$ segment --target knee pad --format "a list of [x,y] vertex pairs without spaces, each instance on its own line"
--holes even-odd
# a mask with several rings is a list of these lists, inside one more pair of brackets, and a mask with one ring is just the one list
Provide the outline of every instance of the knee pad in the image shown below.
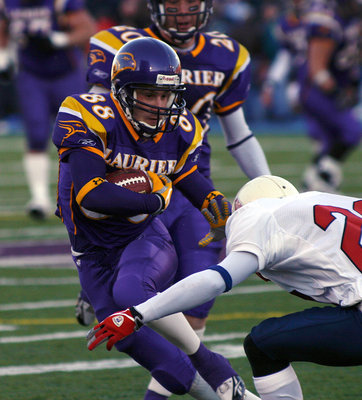
[[[172,393],[179,395],[183,395],[189,392],[192,381],[185,380],[181,377],[177,377],[165,369],[156,369],[152,371],[152,377],[156,379],[162,386]],[[169,370],[172,371],[172,369]]]
[[253,376],[257,377],[269,375],[277,372],[285,368],[289,365],[289,362],[284,360],[274,360],[261,350],[257,346],[249,334],[245,339],[243,345],[244,349],[253,372]]

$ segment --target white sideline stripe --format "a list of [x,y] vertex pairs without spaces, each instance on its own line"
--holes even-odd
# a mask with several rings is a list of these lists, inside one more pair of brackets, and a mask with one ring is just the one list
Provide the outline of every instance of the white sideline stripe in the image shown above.
[[71,277],[67,278],[0,278],[0,286],[47,286],[62,285],[79,284],[79,279],[76,277]]
[[69,265],[67,264],[75,265],[70,254],[57,254],[55,255],[48,255],[26,256],[20,256],[4,257],[0,258],[0,267],[7,268],[11,266],[35,266],[51,264],[56,265]]
[[0,332],[10,331],[14,331],[17,330],[17,326],[11,325],[6,325],[0,324]]
[[30,335],[26,336],[18,336],[4,337],[0,338],[0,344],[13,343],[26,343],[42,341],[47,340],[59,340],[79,338],[86,338],[87,331],[74,331],[72,332],[58,332],[51,334]]
[[[64,340],[68,339],[81,338],[86,339],[87,330],[77,330],[79,331],[67,332],[58,332],[50,334],[42,334],[22,336],[12,336],[4,337],[0,338],[0,344],[19,343],[24,343],[37,342],[47,340]],[[246,332],[233,332],[226,334],[220,334],[206,335],[202,341],[209,342],[218,342],[228,340],[239,339],[245,338],[247,334]]]
[[[0,311],[5,311],[30,309],[35,310],[35,309],[54,308],[60,308],[64,307],[75,306],[75,299],[67,299],[65,300],[56,300],[32,302],[17,303],[13,303],[5,304],[0,305]],[[237,288],[234,289],[230,292],[223,295],[231,295],[248,294],[279,291],[282,291],[282,289],[275,285],[252,285],[254,286],[249,286]]]
[[[98,370],[131,368],[140,366],[134,360],[130,359],[119,360],[115,359],[108,359],[89,362],[83,362],[79,361],[71,363],[45,364],[28,365],[18,366],[8,366],[0,368],[0,376],[11,376],[24,375],[41,374],[55,372],[93,371]],[[237,345],[223,344],[209,347],[212,351],[217,352],[228,358],[236,358],[245,357],[245,353],[242,345]]]
[[50,308],[59,308],[66,307],[75,306],[77,300],[73,299],[74,300],[64,300],[44,301],[32,302],[20,303],[16,303],[4,304],[0,305],[0,311],[26,310],[32,310]]
[[89,371],[111,369],[118,369],[136,367],[140,365],[131,359],[117,360],[105,359],[107,360],[102,360],[90,362],[83,362],[79,361],[71,363],[47,364],[42,364],[18,366],[8,366],[0,368],[0,376],[14,376],[19,375],[40,374],[54,372],[62,372],[85,371]]

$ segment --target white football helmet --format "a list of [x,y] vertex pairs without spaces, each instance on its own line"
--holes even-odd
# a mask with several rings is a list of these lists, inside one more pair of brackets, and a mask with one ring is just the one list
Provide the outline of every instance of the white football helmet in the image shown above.
[[260,198],[282,198],[288,196],[295,195],[299,193],[293,184],[283,178],[277,176],[269,175],[265,175],[257,177],[251,180],[241,187],[236,196],[233,202],[232,207],[232,212],[233,212],[244,205]]

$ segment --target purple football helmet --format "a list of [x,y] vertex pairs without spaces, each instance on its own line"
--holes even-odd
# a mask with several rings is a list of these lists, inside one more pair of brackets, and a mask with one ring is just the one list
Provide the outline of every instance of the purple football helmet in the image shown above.
[[[112,66],[111,86],[112,92],[120,104],[123,110],[139,135],[145,138],[155,137],[159,132],[170,132],[177,128],[180,116],[184,110],[186,102],[181,95],[185,88],[181,81],[181,65],[177,54],[169,45],[157,39],[145,37],[133,40],[124,45],[115,55]],[[167,91],[171,93],[167,107],[152,106],[137,99],[136,89],[144,89],[156,91]],[[157,123],[153,126],[134,118],[134,109],[141,109],[157,116]]]
[[[165,9],[165,1],[161,0],[148,0],[148,7],[150,11],[152,20],[159,30],[167,32],[175,43],[187,41],[197,33],[197,32],[205,27],[209,18],[213,11],[212,0],[201,0],[200,8],[196,5],[191,5],[189,8],[188,13],[183,13],[175,14],[175,8],[169,7]],[[197,15],[197,20],[195,26],[190,29],[186,32],[178,30],[178,26],[177,17],[184,16],[186,15]],[[166,18],[174,18],[175,22],[175,28],[166,28]]]

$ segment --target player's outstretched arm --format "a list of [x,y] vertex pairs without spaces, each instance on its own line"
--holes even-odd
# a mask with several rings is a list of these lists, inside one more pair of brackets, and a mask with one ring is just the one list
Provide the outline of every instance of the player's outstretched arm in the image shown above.
[[219,265],[213,266],[206,270],[198,273],[193,274],[181,280],[163,292],[134,307],[129,309],[112,314],[94,327],[87,335],[88,345],[88,349],[92,350],[104,342],[107,342],[107,349],[110,350],[116,342],[123,339],[131,334],[138,329],[144,324],[178,312],[187,310],[204,303],[227,291],[244,280],[253,273],[258,270],[258,260],[256,256],[250,253],[244,252],[231,252]]

